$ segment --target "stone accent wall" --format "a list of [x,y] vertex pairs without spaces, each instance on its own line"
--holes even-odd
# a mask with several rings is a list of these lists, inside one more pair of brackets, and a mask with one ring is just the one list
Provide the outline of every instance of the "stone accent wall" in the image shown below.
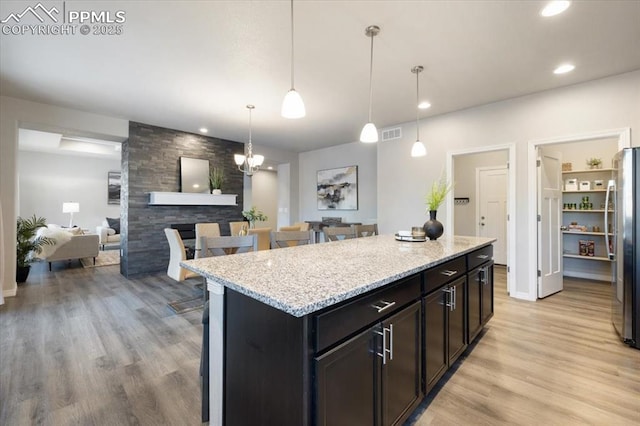
[[[243,152],[245,144],[133,122],[130,122],[129,139],[122,145],[121,208],[121,273],[127,277],[166,270],[169,259],[169,247],[163,229],[173,224],[208,222],[219,222],[222,235],[229,235],[228,222],[242,220],[243,190],[243,174],[237,168],[233,159],[234,154]],[[180,160],[182,156],[209,160],[211,166],[224,168],[226,181],[223,187],[223,193],[237,194],[237,206],[148,206],[150,191],[180,192]]]

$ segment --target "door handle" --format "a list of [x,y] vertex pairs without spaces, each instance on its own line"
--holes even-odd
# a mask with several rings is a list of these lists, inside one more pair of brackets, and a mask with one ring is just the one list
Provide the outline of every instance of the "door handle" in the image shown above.
[[376,330],[375,333],[382,336],[383,341],[382,344],[382,353],[376,352],[376,355],[382,358],[383,365],[385,365],[387,361],[387,353],[391,354],[390,355],[389,360],[393,359],[392,358],[392,349],[387,349],[387,331],[390,335],[391,344],[392,342],[392,324],[389,328],[382,327],[381,331]]
[[441,271],[440,273],[445,276],[450,277],[457,274],[458,272],[459,271],[443,270],[445,271]]
[[490,256],[485,254],[481,254],[476,256],[478,257],[476,258],[482,259],[486,259]]
[[446,293],[447,293],[447,300],[445,306],[449,307],[450,311],[453,311],[455,308],[455,287],[448,287],[441,290]]

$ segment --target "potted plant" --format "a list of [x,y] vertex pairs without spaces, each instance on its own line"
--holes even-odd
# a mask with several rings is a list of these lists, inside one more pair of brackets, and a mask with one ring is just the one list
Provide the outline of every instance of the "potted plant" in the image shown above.
[[263,212],[259,210],[254,206],[252,206],[252,208],[248,211],[242,211],[242,215],[250,222],[250,228],[255,228],[255,222],[258,221],[266,221],[269,219],[268,218]]
[[597,169],[601,168],[602,162],[603,161],[599,158],[597,158],[593,157],[595,158],[590,158],[586,160],[586,162],[590,169]]
[[432,183],[430,192],[426,195],[425,199],[430,218],[424,225],[423,228],[427,237],[431,240],[435,240],[443,234],[443,224],[436,219],[437,210],[444,201],[447,195],[452,189],[453,185],[447,181],[446,177],[443,173],[439,180]]
[[210,171],[209,176],[209,187],[212,194],[219,195],[222,193],[221,188],[223,184],[225,179],[224,172],[222,168],[213,167]]
[[55,240],[51,238],[36,235],[39,228],[46,227],[46,218],[38,217],[34,214],[31,218],[24,219],[20,217],[17,218],[17,235],[16,258],[17,263],[16,274],[16,282],[21,283],[26,282],[30,269],[30,265],[34,260],[34,255],[40,253],[44,245],[54,244]]

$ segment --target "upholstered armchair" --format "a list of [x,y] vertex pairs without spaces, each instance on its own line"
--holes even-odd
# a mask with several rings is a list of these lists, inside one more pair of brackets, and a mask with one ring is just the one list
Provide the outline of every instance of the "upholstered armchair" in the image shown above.
[[104,250],[106,244],[120,244],[120,232],[116,233],[115,229],[109,226],[109,224],[105,219],[101,226],[96,226],[96,233],[99,237],[99,244],[101,249]]

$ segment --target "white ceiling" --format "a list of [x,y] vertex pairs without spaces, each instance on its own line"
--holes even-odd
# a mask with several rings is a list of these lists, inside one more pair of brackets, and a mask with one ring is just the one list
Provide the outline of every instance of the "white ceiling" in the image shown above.
[[[409,70],[418,63],[426,68],[421,75],[421,97],[432,102],[432,108],[420,113],[425,117],[640,69],[640,1],[574,1],[565,14],[543,19],[539,14],[546,1],[295,1],[295,86],[304,99],[308,117],[290,121],[279,116],[282,99],[290,86],[289,1],[252,1],[72,2],[91,10],[123,10],[127,13],[122,35],[52,36],[0,35],[0,93],[4,95],[49,103],[191,132],[207,126],[210,135],[238,141],[248,140],[248,102],[257,105],[253,115],[253,140],[256,144],[301,151],[355,141],[368,116],[369,39],[364,34],[365,27],[374,23],[383,29],[375,40],[373,118],[379,129],[415,119],[415,76]],[[0,6],[2,19],[34,2],[4,2]],[[557,65],[567,61],[576,64],[576,71],[559,77],[551,72]]]

